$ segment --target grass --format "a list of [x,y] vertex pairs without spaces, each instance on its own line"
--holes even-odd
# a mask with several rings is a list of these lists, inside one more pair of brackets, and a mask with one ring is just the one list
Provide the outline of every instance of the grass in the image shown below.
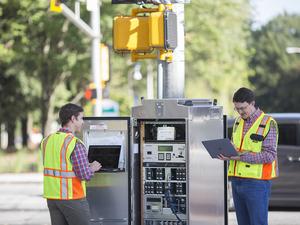
[[17,152],[13,153],[4,153],[6,152],[0,149],[0,173],[15,173],[36,172],[41,172],[42,170],[42,162],[41,155],[40,151],[36,150],[20,149]]

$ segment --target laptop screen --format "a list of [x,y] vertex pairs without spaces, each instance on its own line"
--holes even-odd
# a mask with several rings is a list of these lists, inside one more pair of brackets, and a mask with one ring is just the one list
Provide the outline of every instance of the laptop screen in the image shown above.
[[88,157],[89,162],[97,161],[101,163],[102,167],[100,170],[105,171],[113,171],[118,170],[118,167],[120,155],[121,146],[119,145],[91,145],[93,146],[89,146]]

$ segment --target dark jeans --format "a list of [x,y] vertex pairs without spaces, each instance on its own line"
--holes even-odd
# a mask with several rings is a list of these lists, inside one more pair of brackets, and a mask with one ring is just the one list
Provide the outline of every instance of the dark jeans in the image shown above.
[[236,213],[237,220],[239,225],[268,225],[268,212],[269,198],[271,190],[271,180],[261,180],[242,178],[238,178],[234,177],[231,179],[232,185],[232,189],[233,197]]
[[89,225],[90,217],[90,213],[88,203],[85,197],[84,199],[68,200],[53,200],[47,199],[47,203],[49,210],[50,214],[51,222],[52,225]]

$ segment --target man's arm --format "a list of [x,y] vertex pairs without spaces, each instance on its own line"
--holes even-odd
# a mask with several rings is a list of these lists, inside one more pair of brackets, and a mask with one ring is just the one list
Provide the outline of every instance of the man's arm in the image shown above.
[[75,146],[75,148],[71,155],[71,160],[73,165],[73,169],[75,174],[79,179],[89,181],[93,175],[95,171],[99,170],[101,168],[101,164],[97,162],[93,162],[91,168],[88,161],[86,149],[84,145],[80,142],[77,142]]

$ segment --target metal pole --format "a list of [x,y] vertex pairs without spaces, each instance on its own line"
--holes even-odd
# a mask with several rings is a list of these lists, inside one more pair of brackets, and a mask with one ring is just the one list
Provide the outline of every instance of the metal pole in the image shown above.
[[148,63],[147,68],[147,99],[152,99],[154,98],[153,89],[153,68],[151,63]]
[[184,44],[184,4],[173,4],[173,10],[177,15],[177,37],[178,43],[176,48],[173,53],[173,60],[170,64],[164,61],[162,62],[163,72],[163,93],[162,98],[184,98],[185,72],[185,67]]
[[163,73],[164,75],[163,61],[159,60],[157,62],[157,99],[162,99],[163,97]]
[[93,81],[95,84],[96,89],[97,97],[95,105],[94,114],[96,116],[101,116],[102,112],[102,89],[101,84],[100,63],[100,48],[101,36],[100,25],[100,4],[99,0],[94,0],[94,7],[91,11],[91,27],[93,31],[96,35],[92,40],[92,44],[91,48],[92,52],[91,62],[92,66],[92,73]]
[[95,38],[99,34],[95,34],[95,32],[81,19],[71,10],[64,4],[61,4],[62,10],[62,14],[70,21],[82,31],[89,37],[91,38]]
[[300,53],[300,47],[287,47],[286,50],[287,53],[290,54],[295,54]]

